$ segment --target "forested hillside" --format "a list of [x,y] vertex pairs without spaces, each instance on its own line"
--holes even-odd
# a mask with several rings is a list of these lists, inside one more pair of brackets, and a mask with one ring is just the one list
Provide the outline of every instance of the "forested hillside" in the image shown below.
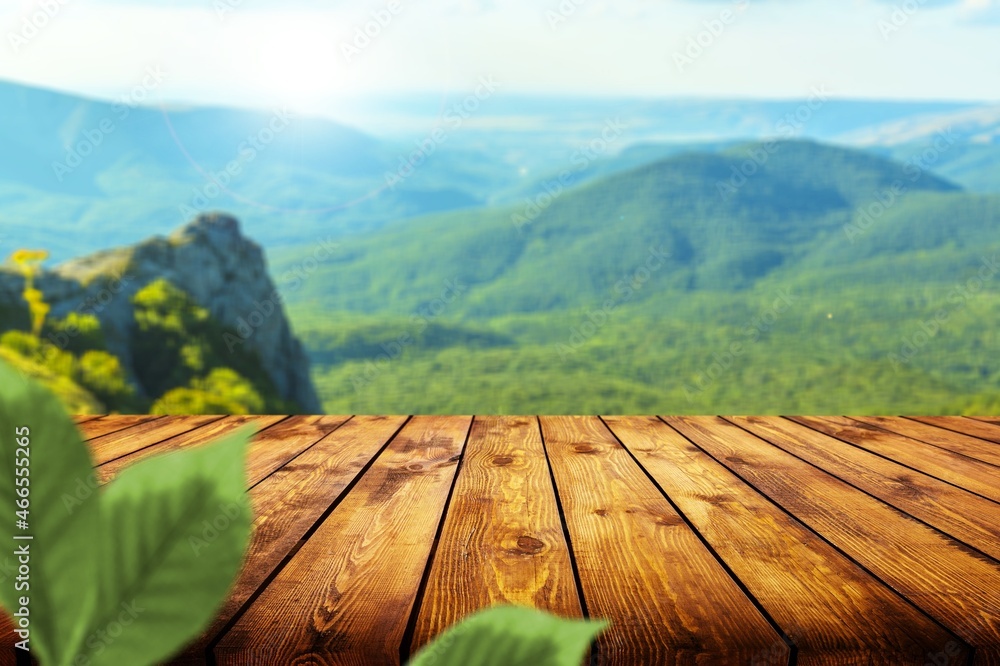
[[[969,194],[915,166],[807,141],[741,146],[718,153],[683,154],[520,205],[427,217],[343,244],[336,260],[324,263],[289,295],[292,317],[313,360],[318,387],[327,410],[374,412],[748,412],[987,412],[999,408],[1000,368],[984,359],[997,357],[1000,308],[996,254],[1000,247],[1000,197]],[[297,254],[279,254],[279,266],[294,265]]]

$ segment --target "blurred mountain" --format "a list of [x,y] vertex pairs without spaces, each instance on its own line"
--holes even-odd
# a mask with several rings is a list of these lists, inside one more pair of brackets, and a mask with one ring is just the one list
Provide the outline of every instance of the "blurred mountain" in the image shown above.
[[298,116],[286,109],[258,110],[143,105],[135,98],[106,102],[0,81],[0,108],[4,108],[4,121],[0,126],[0,239],[16,229],[19,245],[48,247],[59,260],[116,245],[137,243],[150,234],[165,233],[199,214],[225,208],[239,215],[249,232],[267,246],[298,241],[309,235],[346,234],[379,226],[389,220],[480,204],[492,176],[454,166],[486,162],[477,154],[456,153],[437,161],[439,166],[403,177],[390,188],[386,176],[401,171],[415,148],[413,142],[382,141],[350,127],[326,119]]
[[[323,404],[330,413],[991,413],[1000,407],[1000,368],[989,360],[1000,354],[995,324],[1000,314],[1000,197],[969,192],[927,170],[868,152],[803,141],[718,146],[711,152],[687,151],[559,189],[542,189],[508,205],[410,219],[346,241],[336,261],[325,263],[288,294],[289,312],[306,345]],[[278,271],[302,264],[311,247],[274,253]]]
[[[570,187],[687,151],[716,151],[749,140],[806,138],[843,144],[865,144],[873,151],[903,162],[923,146],[899,142],[938,118],[958,117],[972,122],[989,111],[974,103],[859,101],[830,99],[822,90],[808,92],[803,100],[610,99],[497,94],[482,101],[473,114],[462,109],[462,95],[407,95],[345,101],[329,113],[345,120],[297,116],[284,109],[199,108],[155,103],[160,74],[150,69],[147,84],[114,103],[0,81],[4,122],[0,127],[0,242],[15,231],[19,245],[46,247],[60,260],[167,232],[201,213],[224,209],[237,216],[251,235],[270,250],[332,235],[344,238],[431,213],[507,204],[539,191],[566,170]],[[982,131],[960,141],[928,169],[975,191],[999,190],[996,148],[976,143]]]
[[[469,287],[460,309],[471,316],[491,316],[521,312],[542,312],[594,304],[612,290],[625,271],[646,260],[652,247],[671,256],[656,277],[656,288],[645,288],[637,298],[662,308],[689,291],[747,289],[773,272],[804,270],[834,251],[823,244],[830,238],[844,240],[843,229],[880,197],[893,198],[886,216],[894,220],[910,217],[907,232],[918,239],[938,228],[928,217],[926,201],[914,208],[920,194],[937,197],[934,210],[956,207],[969,200],[956,185],[930,174],[868,153],[801,141],[739,145],[716,153],[685,153],[590,182],[582,187],[553,190],[505,207],[430,216],[396,225],[354,241],[348,259],[323,265],[293,299],[321,303],[327,308],[368,313],[400,312],[419,307],[436,286],[455,278]],[[988,233],[980,216],[963,214],[955,219],[955,239]],[[873,237],[899,226],[886,222],[870,232]],[[427,238],[434,238],[434,252],[426,252]],[[901,193],[891,193],[897,183]]]

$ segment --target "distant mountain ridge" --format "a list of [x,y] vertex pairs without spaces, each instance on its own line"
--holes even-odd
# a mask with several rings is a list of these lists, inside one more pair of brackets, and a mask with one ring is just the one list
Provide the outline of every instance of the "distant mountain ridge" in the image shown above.
[[[905,212],[917,195],[961,195],[960,187],[928,173],[868,153],[802,141],[748,144],[713,153],[685,153],[572,188],[528,198],[504,208],[443,214],[409,221],[353,241],[349,259],[326,266],[293,298],[323,303],[326,308],[374,313],[417,307],[449,277],[469,285],[468,295],[455,308],[468,315],[485,316],[581,307],[600,301],[626,273],[642,262],[651,248],[660,248],[672,258],[655,277],[657,288],[647,288],[635,298],[665,305],[665,295],[708,289],[726,291],[746,289],[775,271],[802,261],[809,253],[820,252],[826,239],[847,244],[843,229],[896,184],[906,191],[890,206],[893,219]],[[425,252],[427,238],[435,239],[434,252]]]
[[[895,161],[866,152],[803,141],[720,146],[710,152],[691,151],[597,177],[582,185],[551,185],[502,207],[425,216],[345,241],[338,261],[324,265],[289,296],[289,311],[306,344],[323,404],[330,413],[782,413],[995,413],[1000,407],[1000,370],[989,360],[1000,356],[996,331],[1000,306],[1000,196],[970,193],[912,162]],[[278,269],[303,260],[300,251],[273,252]]]
[[[396,169],[401,156],[413,150],[412,141],[399,145],[329,120],[297,115],[283,107],[264,111],[155,105],[157,81],[148,87],[117,102],[107,102],[0,81],[0,106],[5,112],[0,131],[0,227],[15,228],[23,245],[40,245],[43,240],[60,260],[111,246],[140,242],[147,234],[167,232],[197,214],[223,209],[237,213],[250,233],[266,245],[299,240],[305,235],[345,234],[383,224],[388,219],[476,205],[482,201],[474,167],[461,176],[446,159],[392,189],[386,188],[385,173]],[[463,164],[482,160],[462,157]]]
[[[156,104],[159,84],[170,80],[154,68],[139,75],[139,86],[115,103],[0,81],[0,105],[5,111],[0,136],[0,227],[17,228],[22,245],[46,245],[60,261],[103,248],[139,242],[152,233],[165,233],[199,213],[223,209],[240,218],[248,232],[266,247],[293,246],[306,237],[362,234],[401,220],[435,213],[509,204],[540,190],[542,183],[566,168],[576,168],[575,155],[587,151],[586,168],[573,175],[573,186],[690,150],[721,150],[733,143],[776,136],[846,143],[875,129],[922,119],[976,116],[985,105],[970,103],[826,100],[819,106],[800,100],[603,99],[496,94],[457,128],[441,119],[461,93],[344,101],[336,111],[355,126],[323,118],[297,117],[285,127],[286,110],[196,107]],[[1000,151],[994,145],[959,143],[927,167],[981,193],[1000,191]],[[627,127],[623,135],[595,153],[587,152],[608,121],[616,117]],[[418,168],[394,187],[386,187],[387,175],[397,174],[419,145],[429,146]],[[909,143],[890,146],[871,144],[870,149],[904,161],[924,148]],[[258,149],[247,137],[260,138]],[[239,173],[225,174],[230,165]]]

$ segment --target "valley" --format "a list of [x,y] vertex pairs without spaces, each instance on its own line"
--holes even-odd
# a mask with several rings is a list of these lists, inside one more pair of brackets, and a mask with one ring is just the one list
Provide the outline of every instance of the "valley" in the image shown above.
[[989,269],[1000,246],[1000,151],[994,107],[971,104],[826,100],[774,101],[594,100],[484,94],[474,114],[444,118],[462,96],[397,96],[341,108],[342,122],[295,116],[284,111],[146,105],[127,99],[112,103],[2,83],[0,95],[13,120],[0,130],[0,142],[23,163],[0,173],[0,244],[49,249],[54,263],[169,233],[209,210],[226,210],[263,249],[295,334],[304,344],[322,407],[330,413],[995,413],[1000,370],[985,359],[997,357],[998,282]]
[[[319,391],[328,412],[526,413],[540,403],[551,413],[837,413],[958,413],[996,410],[1000,369],[983,361],[983,350],[998,349],[994,325],[1000,312],[1000,283],[995,278],[1000,226],[1000,197],[968,194],[943,179],[865,154],[808,143],[780,144],[770,160],[730,198],[719,197],[715,187],[739,164],[747,146],[719,155],[684,155],[605,179],[563,194],[526,227],[511,224],[517,208],[431,216],[391,227],[348,245],[288,295],[291,316],[310,354]],[[449,280],[466,286],[459,296],[428,311]],[[668,257],[661,265],[646,262],[651,253]],[[275,255],[278,269],[296,255]]]

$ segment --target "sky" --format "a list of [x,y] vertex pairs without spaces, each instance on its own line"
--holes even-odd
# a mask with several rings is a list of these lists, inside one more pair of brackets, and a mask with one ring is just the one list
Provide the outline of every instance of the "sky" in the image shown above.
[[100,97],[117,98],[141,86],[158,99],[177,102],[321,108],[335,100],[409,91],[472,91],[485,76],[509,92],[614,96],[729,98],[805,98],[817,86],[841,98],[1000,101],[1000,0],[491,0],[311,0],[0,0],[0,78]]

